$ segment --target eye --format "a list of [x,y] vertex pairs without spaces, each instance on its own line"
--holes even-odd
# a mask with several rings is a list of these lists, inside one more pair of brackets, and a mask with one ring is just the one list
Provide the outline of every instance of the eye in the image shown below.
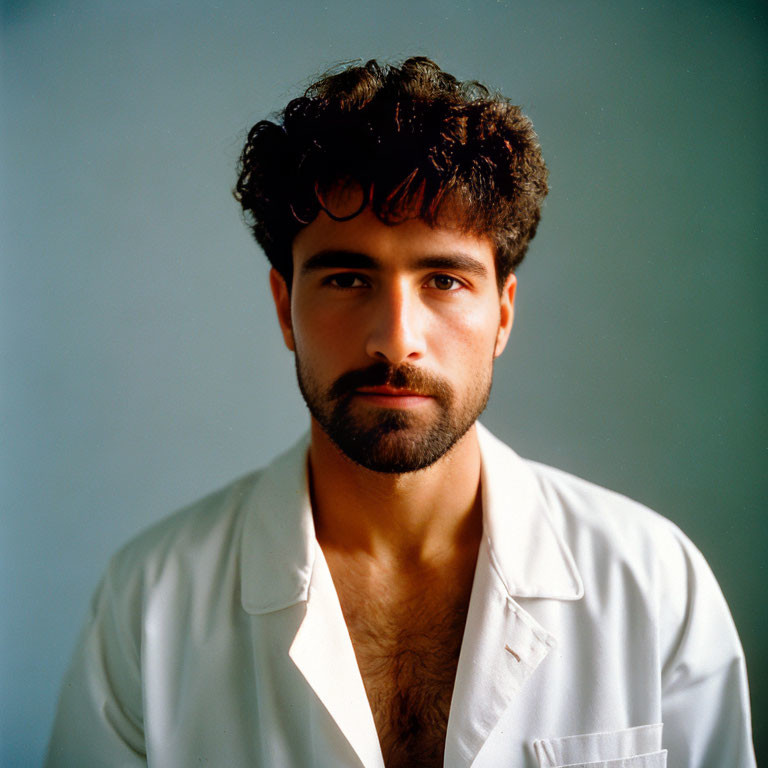
[[434,276],[427,282],[427,286],[431,287],[443,292],[448,292],[455,291],[463,287],[463,284],[456,278],[449,275],[440,274]]
[[323,280],[323,284],[340,289],[350,289],[363,287],[367,284],[360,275],[350,272],[345,272],[332,275]]

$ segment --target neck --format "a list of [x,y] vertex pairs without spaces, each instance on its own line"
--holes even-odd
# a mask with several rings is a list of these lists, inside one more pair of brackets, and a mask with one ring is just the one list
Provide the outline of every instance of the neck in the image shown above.
[[342,454],[313,419],[309,457],[313,514],[318,538],[323,548],[346,554],[367,556],[384,565],[402,568],[433,566],[448,563],[465,552],[476,552],[482,530],[482,513],[480,497],[480,453],[475,426],[444,456],[427,469],[398,475],[374,472],[354,463]]

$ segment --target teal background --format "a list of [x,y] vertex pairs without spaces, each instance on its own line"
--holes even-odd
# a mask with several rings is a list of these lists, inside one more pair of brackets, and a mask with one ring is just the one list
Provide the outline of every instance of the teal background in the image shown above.
[[0,765],[38,766],[44,750],[59,685],[92,591],[111,552],[142,527],[270,458],[304,430],[307,420],[269,302],[265,261],[243,226],[231,196],[235,162],[247,127],[295,96],[312,75],[343,59],[428,54],[459,77],[479,79],[503,90],[534,119],[551,171],[551,188],[540,231],[519,274],[518,310],[511,345],[497,367],[492,403],[483,421],[524,455],[559,466],[638,499],[677,522],[705,553],[730,603],[748,657],[758,754],[768,747],[766,564],[766,342],[765,305],[768,28],[764,3],[727,2],[402,2],[201,2],[3,0],[0,213],[0,482],[2,525],[0,560]]

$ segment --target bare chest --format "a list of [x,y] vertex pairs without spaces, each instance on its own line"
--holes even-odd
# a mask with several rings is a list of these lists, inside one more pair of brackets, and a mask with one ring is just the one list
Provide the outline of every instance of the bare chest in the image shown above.
[[381,597],[349,584],[342,585],[339,596],[373,715],[387,768],[442,766],[447,724],[469,597],[468,584],[457,593],[455,583],[448,589],[427,585],[407,595]]

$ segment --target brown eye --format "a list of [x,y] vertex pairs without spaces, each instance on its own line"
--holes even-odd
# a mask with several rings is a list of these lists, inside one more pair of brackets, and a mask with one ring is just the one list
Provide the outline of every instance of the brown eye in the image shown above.
[[333,287],[343,289],[362,287],[364,284],[360,276],[354,273],[341,273],[330,276],[324,281]]
[[452,291],[457,289],[462,286],[457,279],[447,275],[435,275],[429,282],[433,287],[441,291]]

